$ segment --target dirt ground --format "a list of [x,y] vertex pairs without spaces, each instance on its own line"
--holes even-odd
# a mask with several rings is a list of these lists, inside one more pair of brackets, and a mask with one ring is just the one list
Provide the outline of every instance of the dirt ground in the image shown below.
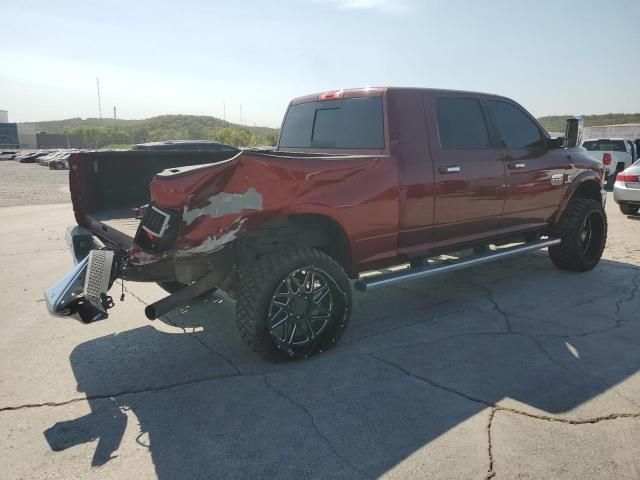
[[59,170],[51,170],[36,163],[30,164],[22,164],[12,160],[0,161],[0,207],[25,205],[70,203],[68,182],[69,171]]

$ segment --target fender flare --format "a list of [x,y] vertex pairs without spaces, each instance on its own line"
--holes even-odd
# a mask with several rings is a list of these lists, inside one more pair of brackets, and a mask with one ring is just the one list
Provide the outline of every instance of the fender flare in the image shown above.
[[587,170],[578,175],[570,182],[565,190],[558,209],[552,221],[554,224],[559,220],[566,209],[570,201],[579,190],[590,193],[586,197],[595,199],[602,201],[601,193],[603,186],[600,178],[596,172],[592,170]]

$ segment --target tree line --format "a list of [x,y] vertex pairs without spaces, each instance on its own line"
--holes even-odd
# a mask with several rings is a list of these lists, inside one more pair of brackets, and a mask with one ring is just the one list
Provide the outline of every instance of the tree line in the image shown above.
[[45,132],[83,136],[84,148],[101,148],[113,146],[125,146],[153,141],[174,140],[211,140],[235,146],[275,146],[279,130],[265,127],[252,127],[234,124],[214,117],[185,115],[164,115],[143,120],[87,119],[73,119],[36,123],[36,130]]

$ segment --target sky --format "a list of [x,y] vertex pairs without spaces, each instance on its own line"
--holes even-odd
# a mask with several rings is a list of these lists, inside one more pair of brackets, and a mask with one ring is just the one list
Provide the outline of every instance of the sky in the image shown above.
[[240,124],[240,109],[248,125],[278,127],[290,99],[305,94],[343,88],[374,86],[405,86],[462,89],[496,93],[513,98],[537,116],[565,114],[640,113],[640,0],[280,0],[175,1],[151,0],[61,0],[55,1],[1,0],[0,55],[0,109],[9,110],[9,120],[17,122],[98,116],[96,77],[100,79],[103,117],[112,117],[114,105],[120,118],[137,119],[163,114],[213,115]]

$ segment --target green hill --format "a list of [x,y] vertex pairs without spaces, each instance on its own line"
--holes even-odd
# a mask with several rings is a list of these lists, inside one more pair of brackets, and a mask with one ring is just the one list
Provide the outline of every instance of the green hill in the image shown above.
[[[630,123],[640,123],[640,113],[629,114],[613,113],[598,115],[584,115],[585,127],[623,124]],[[537,118],[548,131],[560,132],[564,131],[566,123],[566,119],[570,117],[569,115],[565,115],[561,116],[548,116]]]
[[203,139],[214,140],[238,146],[246,146],[275,145],[279,130],[265,127],[252,127],[230,123],[215,117],[207,116],[183,115],[163,115],[142,120],[106,119],[89,118],[85,119],[76,118],[61,120],[29,123],[36,126],[36,131],[44,131],[48,133],[70,134],[81,134],[84,138],[85,148],[99,148],[116,145],[129,145],[151,141]]

